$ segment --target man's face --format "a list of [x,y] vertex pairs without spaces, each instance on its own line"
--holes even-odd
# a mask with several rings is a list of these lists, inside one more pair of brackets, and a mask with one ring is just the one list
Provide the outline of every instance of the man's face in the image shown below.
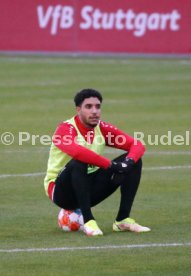
[[91,97],[84,100],[80,107],[77,107],[77,113],[82,123],[87,127],[96,127],[99,121],[101,113],[101,104],[98,98],[94,97]]

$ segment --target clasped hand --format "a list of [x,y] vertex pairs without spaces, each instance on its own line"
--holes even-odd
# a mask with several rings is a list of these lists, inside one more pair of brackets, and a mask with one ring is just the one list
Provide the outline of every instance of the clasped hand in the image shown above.
[[130,172],[133,167],[135,163],[133,159],[129,158],[125,158],[125,160],[121,162],[113,161],[112,162],[110,167],[114,173],[124,173],[126,174]]

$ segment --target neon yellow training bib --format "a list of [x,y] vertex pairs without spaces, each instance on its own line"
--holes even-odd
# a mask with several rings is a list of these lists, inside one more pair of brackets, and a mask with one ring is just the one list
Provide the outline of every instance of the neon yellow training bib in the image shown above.
[[[52,142],[49,154],[49,157],[47,167],[47,173],[44,180],[44,185],[46,193],[48,196],[47,189],[48,191],[48,186],[50,182],[55,181],[59,173],[66,165],[72,158],[72,157],[62,151],[57,147],[55,146],[53,142]],[[105,146],[105,140],[101,132],[99,124],[94,128],[94,138],[92,144],[88,143],[81,134],[75,122],[74,117],[64,122],[68,122],[70,124],[76,129],[77,133],[76,141],[78,144],[83,146],[91,150],[100,155],[103,155],[103,153]],[[95,172],[98,168],[97,166],[92,165],[88,165],[88,174],[91,173]]]

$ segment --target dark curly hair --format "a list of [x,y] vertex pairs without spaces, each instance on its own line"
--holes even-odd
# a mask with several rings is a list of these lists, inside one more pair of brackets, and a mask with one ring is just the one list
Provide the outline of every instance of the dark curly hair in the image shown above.
[[76,94],[74,98],[74,100],[76,107],[81,105],[86,98],[94,97],[100,99],[98,100],[102,103],[103,98],[102,97],[101,93],[96,90],[88,88],[84,89],[83,89]]

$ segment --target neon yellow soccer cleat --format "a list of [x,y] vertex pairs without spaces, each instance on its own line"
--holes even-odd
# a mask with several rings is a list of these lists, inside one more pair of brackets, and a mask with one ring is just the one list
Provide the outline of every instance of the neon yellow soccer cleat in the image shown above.
[[88,221],[88,222],[84,224],[83,230],[86,235],[89,236],[96,236],[103,235],[103,233],[98,226],[95,220],[92,220]]
[[127,218],[119,222],[115,221],[113,224],[113,231],[119,232],[126,231],[137,232],[135,233],[147,232],[151,231],[151,229],[147,227],[139,225],[139,224],[134,221],[136,220],[129,218]]

